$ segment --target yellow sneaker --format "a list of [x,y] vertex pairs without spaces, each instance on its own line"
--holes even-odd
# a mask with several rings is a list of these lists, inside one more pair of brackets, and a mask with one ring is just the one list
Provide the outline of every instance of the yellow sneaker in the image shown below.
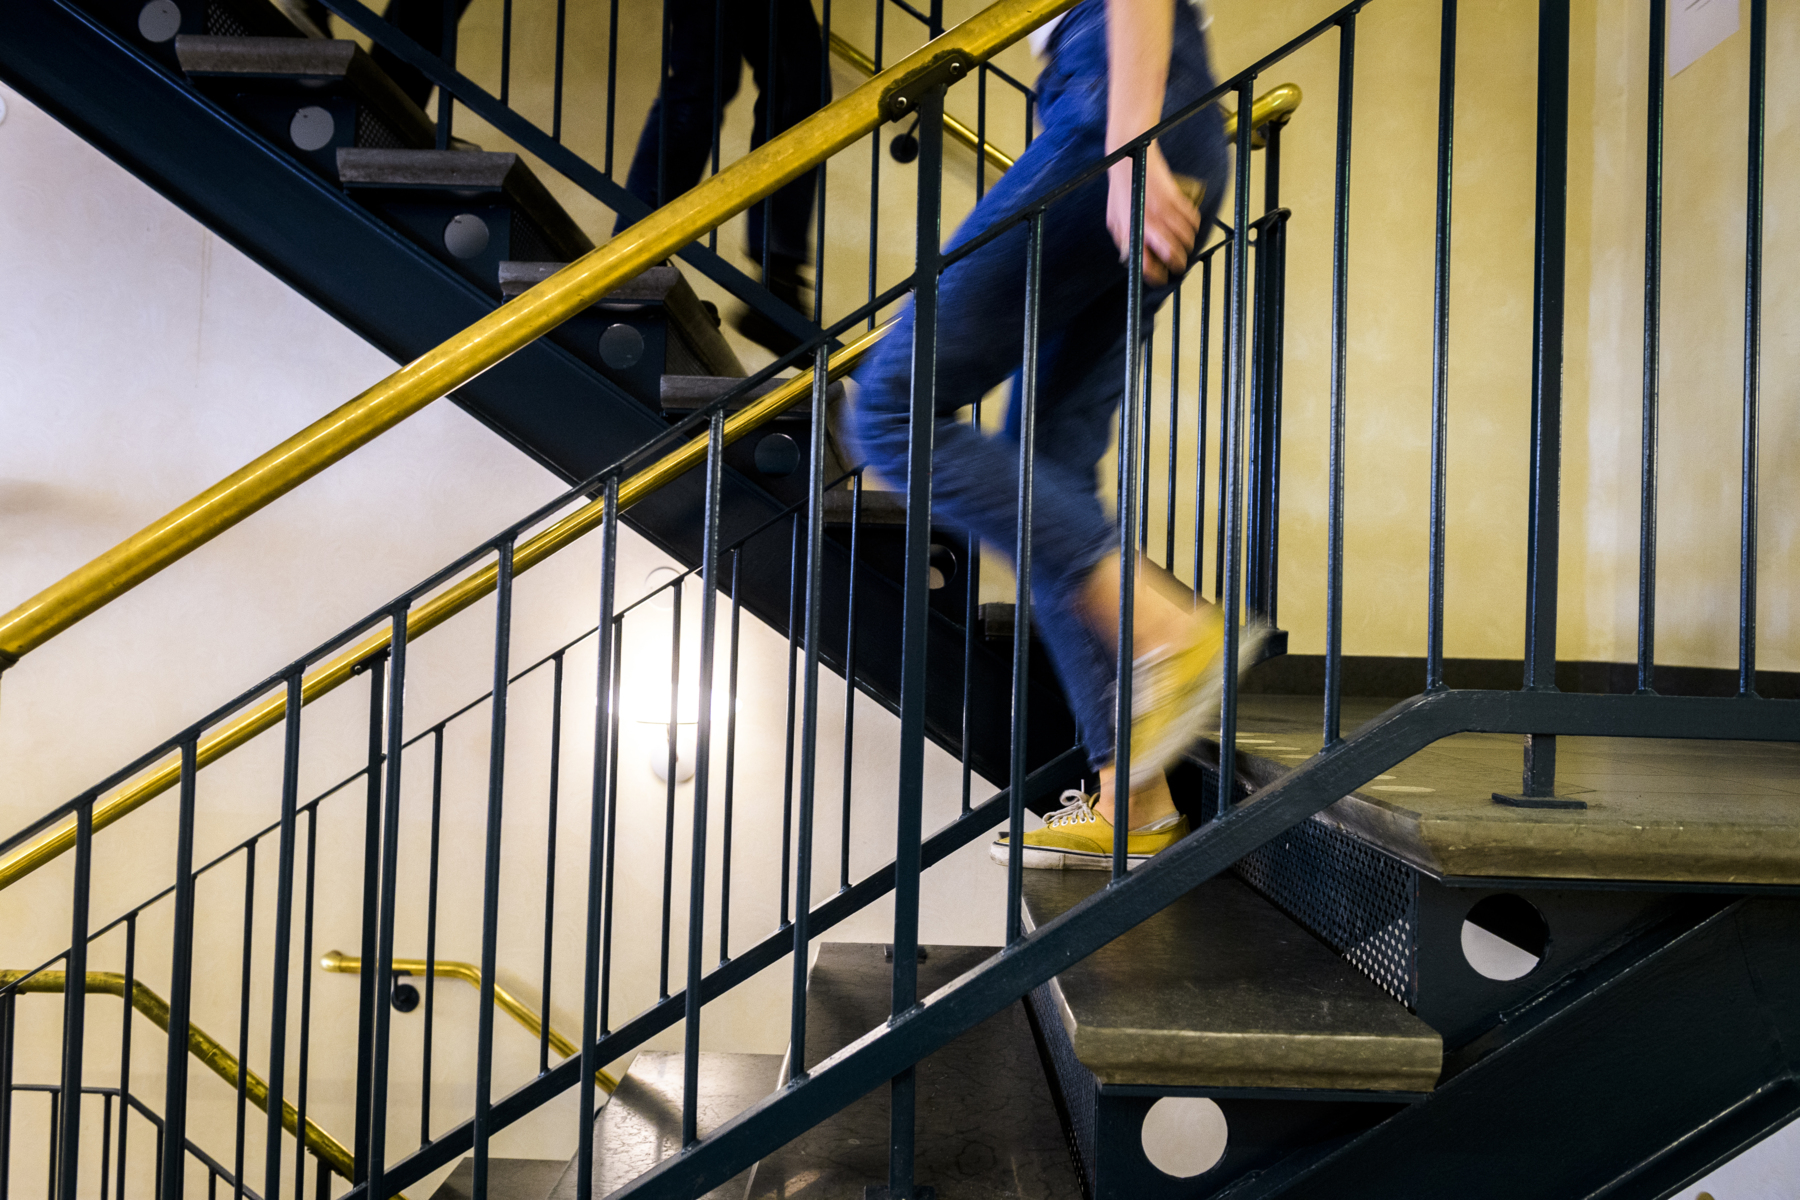
[[[1222,701],[1224,629],[1222,613],[1213,608],[1201,635],[1184,647],[1158,649],[1140,657],[1134,662],[1131,743],[1131,786],[1134,791],[1150,784],[1202,734],[1218,715]],[[1240,628],[1237,659],[1239,673],[1258,660],[1268,632],[1267,626],[1253,623]]]
[[[1098,797],[1071,790],[1063,793],[1064,807],[1046,816],[1046,827],[1023,835],[1023,864],[1024,868],[1110,870],[1112,864],[1114,827],[1093,809]],[[1127,842],[1127,868],[1138,865],[1185,837],[1189,830],[1187,818],[1179,813],[1129,831]],[[990,858],[1004,866],[1009,860],[1008,835],[1000,834],[990,846]]]

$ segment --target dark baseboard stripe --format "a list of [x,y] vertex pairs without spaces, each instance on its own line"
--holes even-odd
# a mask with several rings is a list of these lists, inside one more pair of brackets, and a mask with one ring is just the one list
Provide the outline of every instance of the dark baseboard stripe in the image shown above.
[[[1418,694],[1425,686],[1425,660],[1421,657],[1345,656],[1342,661],[1344,696],[1397,698]],[[1261,662],[1246,675],[1242,690],[1250,694],[1319,695],[1324,691],[1324,659],[1322,655],[1290,654]],[[1625,695],[1636,690],[1636,664],[1567,660],[1558,664],[1556,681],[1560,691]],[[1733,669],[1674,666],[1657,666],[1654,679],[1658,693],[1670,695],[1728,697],[1737,695],[1737,673]],[[1448,687],[1502,690],[1520,688],[1523,677],[1523,660],[1446,658],[1443,670]],[[1759,671],[1756,692],[1765,698],[1800,699],[1800,671]]]

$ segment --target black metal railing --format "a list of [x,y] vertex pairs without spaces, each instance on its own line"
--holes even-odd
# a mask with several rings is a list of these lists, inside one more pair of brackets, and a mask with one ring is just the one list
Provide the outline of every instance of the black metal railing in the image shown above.
[[[250,962],[258,844],[274,847],[274,919],[266,943],[271,1047],[261,1191],[250,1193],[241,1172],[202,1158],[209,1176],[263,1200],[276,1200],[302,1156],[283,1148],[288,1067],[303,1121],[310,1065],[324,1052],[309,1020],[315,898],[327,887],[358,894],[364,968],[353,1044],[330,1047],[356,1060],[354,1181],[336,1195],[385,1200],[471,1152],[477,1195],[486,1196],[491,1139],[573,1088],[579,1099],[573,1128],[578,1200],[590,1200],[597,1071],[682,1023],[687,1068],[681,1118],[686,1147],[614,1195],[700,1195],[883,1082],[893,1089],[889,1195],[913,1196],[913,1064],[1098,947],[1430,742],[1467,730],[1524,735],[1525,796],[1547,799],[1554,788],[1554,739],[1560,735],[1800,740],[1796,702],[1757,699],[1755,624],[1740,613],[1741,694],[1735,700],[1664,696],[1651,691],[1655,531],[1645,534],[1638,695],[1573,695],[1555,689],[1560,380],[1568,145],[1568,0],[1541,0],[1539,36],[1530,536],[1524,687],[1518,691],[1453,690],[1442,685],[1451,197],[1456,0],[1445,0],[1437,181],[1427,691],[1342,736],[1350,184],[1357,17],[1368,0],[1355,0],[1060,186],[946,253],[940,235],[944,159],[942,84],[917,99],[917,249],[912,275],[812,331],[807,498],[742,531],[724,505],[726,411],[772,366],[6,840],[0,854],[72,821],[71,940],[52,962],[76,979],[122,935],[128,961],[137,919],[167,911],[165,1102],[158,1117],[164,1138],[190,1144],[187,1031],[195,1000],[200,881],[227,862],[242,862],[246,881],[234,929]],[[1127,874],[1124,820],[1116,824],[1111,886],[1028,933],[1020,919],[1021,856],[1010,856],[1005,949],[935,995],[919,996],[914,950],[926,871],[956,849],[1005,823],[1016,845],[1027,807],[1082,772],[1082,754],[1028,755],[1041,310],[1048,214],[1113,162],[1130,160],[1136,201],[1127,256],[1125,368],[1120,381],[1118,546],[1121,566],[1116,728],[1132,725],[1134,578],[1148,544],[1153,311],[1144,298],[1143,243],[1147,147],[1213,103],[1248,112],[1258,79],[1304,47],[1336,38],[1338,100],[1331,219],[1328,511],[1324,559],[1302,584],[1325,595],[1324,749],[1244,805],[1223,788],[1216,814],[1193,835]],[[1016,566],[1008,785],[925,833],[926,654],[932,611],[932,436],[939,334],[938,281],[982,247],[1024,229],[1024,353],[1014,402],[1019,408]],[[1232,216],[1196,253],[1201,363],[1209,361],[1214,305],[1221,305],[1221,388],[1212,398],[1204,368],[1192,387],[1200,429],[1217,428],[1213,455],[1204,431],[1193,455],[1192,574],[1198,596],[1204,567],[1207,492],[1217,489],[1212,596],[1224,615],[1227,663],[1256,613],[1274,616],[1283,341],[1289,331],[1278,130],[1269,134],[1263,213],[1254,213],[1251,122],[1236,128]],[[478,894],[481,1000],[467,1110],[397,1155],[397,1034],[388,1002],[402,909],[411,904],[403,863],[428,879],[426,958],[437,953],[446,738],[488,720],[480,748],[480,830],[458,846],[469,895]],[[910,294],[916,331],[899,620],[873,632],[853,598],[879,574],[860,558],[867,530],[831,528],[827,502],[845,484],[827,456],[829,345]],[[494,988],[501,967],[502,905],[517,894],[504,852],[518,756],[517,687],[534,674],[550,678],[543,866],[526,885],[539,894],[545,932],[530,965],[547,1015],[554,989],[582,1004],[578,1053],[508,1078],[495,1051]],[[786,581],[785,761],[778,820],[782,848],[765,928],[748,930],[732,839],[741,835],[740,648],[751,578]],[[792,973],[789,1082],[702,1138],[695,1077],[706,1006],[785,958]],[[621,778],[626,647],[669,599],[665,783],[641,911],[655,915],[625,929]],[[899,647],[899,686],[872,696],[898,718],[892,859],[858,877],[851,867],[852,723],[846,719],[841,749],[825,747],[821,670],[843,673],[847,713],[858,699],[858,649],[877,637]],[[883,1026],[808,1067],[804,967],[815,939],[878,898],[892,894],[892,1018]],[[96,803],[172,755],[179,763],[174,864],[166,888],[106,925],[91,920]],[[602,507],[595,625],[518,671],[515,558],[535,530],[596,498]],[[284,701],[278,817],[198,866],[200,746],[211,732],[277,696]],[[620,601],[621,488],[644,465],[703,431],[708,449],[697,481],[687,482],[701,532],[698,561],[631,601]],[[495,603],[460,626],[490,660],[490,691],[422,724],[409,687],[411,615],[472,571],[491,569]],[[367,683],[360,767],[323,794],[299,799],[308,671],[374,639],[356,660]],[[1754,604],[1764,0],[1753,0],[1741,595]],[[557,829],[569,801],[554,782],[580,770],[563,713],[576,690],[593,696],[592,730],[581,729],[586,765],[579,971],[555,961],[556,881],[571,869]],[[69,989],[63,1015],[53,1200],[73,1200],[85,1162],[78,1097],[93,1091],[84,1059],[85,997]],[[837,889],[818,902],[821,754],[842,753]],[[699,612],[693,783],[683,813],[679,785],[686,625]],[[1657,309],[1647,305],[1643,511],[1654,517]],[[1163,564],[1175,574],[1180,376],[1171,369]],[[1655,297],[1660,215],[1660,90],[1650,120],[1646,289]],[[499,128],[522,122],[440,63],[421,66]],[[1236,753],[1237,677],[1225,671],[1218,736],[1221,778],[1232,779]],[[655,928],[655,986],[626,983],[619,946]],[[328,799],[362,851],[339,860],[317,855]],[[163,1154],[160,1195],[185,1195],[190,1154]],[[240,1043],[250,1020],[251,970],[240,967]],[[685,815],[687,901],[680,903],[678,850]],[[8,1048],[17,988],[0,987]],[[1130,737],[1120,736],[1114,765],[1130,778]],[[329,1],[353,23],[371,21],[351,0]],[[289,1045],[291,994],[298,990],[298,1053]],[[1183,363],[1178,321],[1169,330],[1170,363]],[[848,480],[853,511],[868,495],[859,473]],[[209,916],[231,911],[229,898],[206,893]],[[715,699],[722,669],[725,718],[716,728]],[[10,1056],[0,1099],[13,1112]],[[426,813],[423,869],[414,813]],[[314,1178],[322,1196],[333,1194],[323,1171]]]

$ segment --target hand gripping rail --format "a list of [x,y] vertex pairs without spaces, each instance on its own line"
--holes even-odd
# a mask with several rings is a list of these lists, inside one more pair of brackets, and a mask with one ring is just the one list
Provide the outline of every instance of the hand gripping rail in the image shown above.
[[617,236],[518,298],[477,322],[38,595],[0,617],[0,670],[455,388],[471,380],[620,285],[886,123],[910,112],[910,99],[924,88],[953,81],[1073,4],[1076,0],[999,0]]

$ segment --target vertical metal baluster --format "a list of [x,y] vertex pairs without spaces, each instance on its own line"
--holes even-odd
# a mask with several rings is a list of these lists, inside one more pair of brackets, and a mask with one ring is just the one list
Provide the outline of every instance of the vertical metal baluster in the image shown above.
[[[278,838],[274,933],[271,954],[271,1019],[266,1104],[268,1116],[264,1180],[264,1200],[279,1200],[282,1138],[281,1116],[286,1084],[287,1027],[291,963],[292,916],[296,849],[302,707],[304,703],[302,668],[296,666],[288,675],[285,686],[284,735],[280,828]],[[296,1157],[303,1155],[304,1133],[296,1133]],[[237,1185],[242,1191],[243,1167],[240,1160]],[[250,930],[246,914],[246,939]],[[302,960],[303,974],[309,964]]]
[[[981,543],[979,538],[972,534],[964,540],[965,562],[965,594],[962,657],[960,750],[960,811],[965,815],[971,810],[973,771],[970,749],[972,740],[974,667],[973,662],[979,613],[979,574]],[[972,407],[971,423],[979,431],[981,407],[978,403]]]
[[1029,217],[1025,287],[1025,319],[1019,385],[1019,479],[1015,565],[1015,600],[1013,637],[1008,830],[1006,941],[1009,946],[1023,937],[1022,900],[1023,853],[1025,786],[1027,776],[1030,618],[1038,350],[1041,318],[1043,211],[1035,212]]
[[[441,11],[441,37],[439,57],[444,64],[453,68],[456,61],[458,15],[455,0],[443,0]],[[436,148],[440,150],[448,149],[452,133],[454,99],[447,88],[439,86],[436,90],[437,100],[436,133]]]
[[[685,996],[682,1146],[689,1146],[698,1140],[700,1030],[702,1011],[702,953],[705,915],[712,694],[716,641],[720,511],[724,452],[724,411],[718,410],[710,417],[702,534],[700,644],[690,862],[690,890],[688,902],[688,946]],[[803,803],[803,827],[808,806]],[[822,429],[822,419],[814,423]]]
[[165,1071],[165,1098],[159,1144],[165,1139],[169,1151],[159,1156],[159,1196],[177,1200],[184,1195],[185,1156],[180,1152],[187,1132],[188,1032],[191,1016],[192,979],[196,881],[193,871],[197,760],[197,738],[191,736],[180,744],[180,777],[176,839],[173,925]]
[[[815,325],[823,326],[826,257],[827,195],[827,176],[830,160],[820,161],[814,171],[816,224],[814,277],[812,318]],[[822,111],[832,103],[831,56],[832,19],[831,0],[821,0],[820,22],[821,34],[819,56],[820,84],[819,106]],[[774,62],[771,58],[771,76]]]
[[109,1200],[111,1171],[111,1141],[113,1098],[111,1094],[102,1092],[103,1109],[101,1127],[102,1142],[101,1146],[100,1179],[100,1200]]
[[1658,498],[1664,109],[1666,78],[1666,0],[1650,0],[1646,145],[1643,380],[1640,486],[1639,599],[1637,642],[1637,694],[1654,694]]
[[662,1000],[670,996],[669,979],[672,927],[673,861],[675,805],[678,766],[678,713],[681,649],[681,618],[685,575],[669,589],[672,596],[669,712],[666,733],[665,821],[664,825],[659,994]]
[[1138,481],[1139,479],[1137,548],[1140,556],[1148,556],[1148,541],[1150,490],[1149,467],[1153,412],[1152,385],[1152,366],[1154,349],[1154,317],[1148,327],[1144,329],[1140,354],[1140,394],[1142,398],[1142,426],[1139,441]]
[[[379,904],[380,819],[383,754],[383,725],[387,655],[384,650],[366,663],[370,681],[365,778],[363,870],[360,957],[364,965],[375,963]],[[366,1181],[373,1053],[374,1010],[379,1001],[376,971],[365,969],[358,975],[358,1051],[353,1183]]]
[[[298,1129],[305,1130],[307,1115],[308,1072],[310,1059],[311,969],[314,940],[315,891],[317,852],[317,807],[307,808],[308,828],[301,952],[301,1000],[298,1045],[298,1062],[295,1103]],[[295,1199],[300,1200],[305,1196],[305,1152],[298,1146],[295,1153]],[[322,1162],[316,1165],[320,1192],[328,1193],[328,1173]]]
[[978,203],[985,195],[987,164],[987,99],[988,65],[984,63],[977,68],[977,94],[976,199]]
[[[401,601],[390,610],[389,679],[386,724],[386,768],[381,823],[381,872],[379,926],[374,971],[376,979],[376,1000],[369,1146],[368,1195],[385,1200],[386,1143],[389,1083],[389,1056],[391,1039],[394,942],[397,904],[398,847],[399,843],[407,644],[407,602]],[[479,1176],[483,1165],[478,1157],[476,1195],[485,1195]],[[484,985],[494,965],[483,960]],[[495,707],[503,706],[504,696],[496,691]],[[504,723],[496,722],[499,733],[504,734]],[[371,965],[365,960],[365,973]]]
[[[666,190],[666,170],[669,112],[665,85],[670,78],[670,53],[673,37],[670,0],[661,0],[659,92],[654,102],[657,113],[657,149],[655,194],[656,206],[660,207],[670,199]],[[565,0],[558,0],[559,7]]]
[[1143,509],[1140,488],[1144,465],[1144,391],[1143,266],[1147,148],[1141,144],[1132,149],[1132,206],[1129,244],[1125,254],[1127,270],[1124,405],[1120,420],[1119,546],[1120,550],[1119,610],[1116,643],[1115,745],[1114,750],[1112,880],[1121,880],[1127,872],[1127,842],[1130,825],[1132,696],[1134,658],[1135,595]]
[[559,651],[553,655],[552,703],[546,829],[544,927],[540,997],[539,1074],[548,1071],[550,1013],[552,1000],[553,934],[555,919],[556,847],[557,842],[564,655]]
[[576,1200],[592,1200],[594,1164],[593,1129],[596,1104],[596,1074],[600,1067],[596,1044],[603,1022],[600,976],[601,949],[609,940],[610,906],[605,903],[605,883],[610,876],[611,835],[606,825],[608,802],[607,780],[613,754],[608,731],[616,726],[616,668],[615,605],[617,576],[618,478],[615,474],[606,479],[602,530],[598,620],[596,632],[596,711],[594,733],[594,761],[590,798],[585,954],[584,959],[576,1170]]
[[1173,576],[1175,572],[1176,493],[1177,489],[1179,428],[1179,377],[1181,338],[1181,307],[1185,273],[1173,287],[1171,323],[1171,343],[1169,361],[1169,414],[1166,474],[1164,567]]
[[[11,1143],[14,1085],[16,991],[7,988],[0,996],[0,1200],[9,1200],[10,1191]],[[130,1012],[130,1004],[126,1003],[126,1011]]]
[[[765,102],[762,141],[765,145],[776,136],[773,127],[777,110],[777,93],[780,83],[780,73],[776,70],[778,38],[777,24],[778,6],[771,3],[768,7],[767,45],[765,62],[769,65],[765,81],[764,98]],[[773,240],[772,195],[760,200],[764,236],[759,265],[761,269],[758,280],[766,289],[770,283],[771,248]]]
[[[1570,0],[1539,0],[1536,195],[1532,377],[1532,435],[1529,511],[1525,686],[1528,690],[1555,690],[1560,502],[1561,435],[1566,243]],[[1555,737],[1527,733],[1524,747],[1523,794],[1532,798],[1554,795]]]
[[[244,1193],[248,1090],[247,1085],[251,975],[253,956],[255,879],[255,840],[244,845],[245,869],[244,903],[240,971],[240,997],[237,1056],[238,1066],[236,1083],[234,1168],[233,1193],[236,1200],[243,1200]],[[272,1139],[271,1144],[280,1145]]]
[[[121,1099],[118,1130],[118,1156],[115,1194],[119,1200],[125,1200],[125,1183],[127,1163],[129,1116],[131,1103],[130,1076],[135,989],[136,917],[134,912],[125,921],[125,952],[122,995],[119,1090]],[[4,1158],[9,1135],[4,1117],[0,1117],[0,1200],[4,1200],[6,1166]],[[10,1075],[0,1075],[0,1090],[10,1085]]]
[[[713,57],[711,174],[716,175],[720,168],[724,72],[723,62],[724,58],[723,41],[725,0],[715,0],[714,21],[712,32]],[[717,250],[718,228],[716,224],[708,233],[708,247]]]
[[1332,310],[1327,522],[1326,637],[1323,728],[1323,748],[1330,749],[1341,737],[1342,640],[1346,398],[1348,233],[1355,39],[1355,13],[1350,13],[1340,23],[1337,126],[1333,223]]
[[61,1106],[62,1096],[60,1091],[53,1091],[48,1095],[49,1109],[49,1125],[48,1156],[46,1176],[46,1200],[58,1200],[58,1154],[61,1128]]
[[606,85],[606,111],[604,135],[604,173],[609,179],[613,177],[615,156],[617,79],[618,43],[620,0],[610,0]]
[[734,813],[736,732],[741,614],[740,570],[742,547],[732,550],[730,636],[728,657],[727,714],[722,823],[721,884],[719,933],[719,961],[722,965],[730,959],[729,944],[733,819]]
[[1447,481],[1448,360],[1455,87],[1456,83],[1457,0],[1443,0],[1441,23],[1434,279],[1432,402],[1428,607],[1427,622],[1426,691],[1436,691],[1446,687],[1443,676]]
[[562,139],[562,118],[563,114],[567,0],[556,0],[556,15],[554,43],[552,139],[560,143]]
[[441,722],[432,730],[433,746],[426,917],[425,971],[422,1034],[420,1098],[420,1137],[422,1146],[430,1142],[431,1095],[435,1014],[435,978],[440,858],[444,736],[444,726]]
[[476,1077],[473,1122],[473,1193],[478,1198],[489,1194],[489,1144],[492,1134],[493,1041],[501,869],[501,843],[504,805],[505,741],[507,730],[514,540],[507,535],[496,546],[496,615],[483,899],[480,1002],[477,1017]]
[[[901,686],[891,1011],[897,1017],[917,1004],[917,954],[924,745],[926,631],[928,622],[931,474],[935,411],[939,279],[941,251],[943,84],[917,98],[919,157],[914,286],[914,323],[901,650]],[[910,1066],[892,1078],[888,1200],[913,1200],[916,1070]]]
[[1227,469],[1227,456],[1231,451],[1230,428],[1231,399],[1234,394],[1233,373],[1238,365],[1233,354],[1233,332],[1237,327],[1236,272],[1235,263],[1240,240],[1234,232],[1225,246],[1222,285],[1225,309],[1224,319],[1225,329],[1221,341],[1221,379],[1219,465],[1217,481],[1215,551],[1215,602],[1224,604],[1226,545],[1225,525],[1228,511],[1227,488],[1232,473]]
[[95,796],[89,795],[77,805],[75,858],[71,888],[71,941],[65,960],[61,1086],[65,1109],[61,1135],[53,1147],[54,1160],[59,1162],[52,1174],[55,1200],[76,1200],[79,1181],[82,1083],[84,1063],[86,993],[92,865],[93,808]]
[[1755,697],[1757,624],[1760,369],[1762,294],[1764,161],[1765,155],[1767,0],[1750,0],[1750,60],[1745,271],[1745,313],[1740,550],[1740,635],[1738,695]]
[[[1234,190],[1234,218],[1228,277],[1230,296],[1224,352],[1229,366],[1226,392],[1221,398],[1221,541],[1225,570],[1219,593],[1224,625],[1218,812],[1224,813],[1231,804],[1236,771],[1237,672],[1234,668],[1239,650],[1244,560],[1244,467],[1247,438],[1244,417],[1247,381],[1248,245],[1251,162],[1251,122],[1247,119],[1238,121]],[[1236,110],[1243,115],[1252,111],[1254,79],[1246,77],[1239,86]]]
[[787,707],[786,712],[780,879],[779,924],[783,928],[790,924],[790,909],[792,857],[792,807],[794,787],[797,685],[796,631],[800,626],[799,605],[802,594],[799,579],[801,559],[800,523],[797,515],[791,519],[787,665]]
[[[1285,329],[1285,253],[1286,215],[1278,215],[1270,229],[1271,279],[1270,329],[1268,362],[1267,462],[1266,527],[1264,542],[1264,574],[1265,619],[1271,627],[1278,622],[1281,447]],[[1270,149],[1277,148],[1277,139],[1271,138]]]
[[1203,597],[1205,507],[1207,470],[1209,371],[1212,297],[1212,255],[1209,251],[1202,259],[1201,305],[1198,356],[1195,460],[1196,466],[1193,568],[1193,588],[1197,599]]
[[857,571],[859,560],[863,483],[860,469],[851,478],[851,526],[846,588],[847,596],[844,721],[840,829],[840,890],[849,888],[852,820],[852,797],[857,659]]
[[[622,672],[622,619],[615,617],[612,624],[612,659],[610,725],[606,760],[607,780],[605,854],[601,963],[599,1030],[602,1035],[610,1031],[609,1017],[615,872],[617,836],[618,766],[621,716],[620,707]],[[610,516],[616,506],[616,490],[607,511]]]
[[502,0],[502,15],[500,82],[498,99],[501,106],[505,107],[509,104],[510,86],[513,10],[513,0]]
[[806,1005],[817,768],[824,522],[824,503],[828,378],[828,349],[822,346],[815,351],[809,443],[809,464],[803,688],[801,708],[800,799],[793,934],[790,1039],[790,1080],[806,1077]]
[[[872,133],[870,183],[867,301],[871,306],[876,298],[878,283],[880,173],[883,145],[883,131],[879,128]],[[882,70],[885,12],[888,0],[875,0],[875,13],[873,59],[877,75]],[[874,330],[879,314],[871,307],[867,320],[867,327]]]

